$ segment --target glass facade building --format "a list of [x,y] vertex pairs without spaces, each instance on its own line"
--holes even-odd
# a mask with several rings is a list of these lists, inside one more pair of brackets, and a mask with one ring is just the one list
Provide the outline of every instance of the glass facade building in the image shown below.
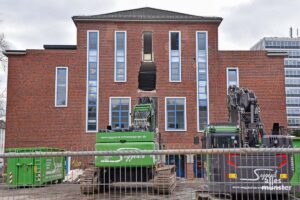
[[276,37],[267,37],[262,39],[250,49],[252,50],[266,50],[271,51],[286,52],[288,55],[284,60],[285,76],[286,104],[288,127],[291,128],[300,128],[300,38]]

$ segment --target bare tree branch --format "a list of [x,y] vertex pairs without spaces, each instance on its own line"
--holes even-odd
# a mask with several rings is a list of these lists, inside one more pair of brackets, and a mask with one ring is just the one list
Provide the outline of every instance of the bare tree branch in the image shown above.
[[[0,34],[0,70],[4,71],[4,73],[6,72],[7,68],[7,57],[2,53],[8,48],[8,44],[5,39],[4,34]],[[6,88],[2,89],[1,87],[0,90],[0,118],[5,117],[6,115]]]
[[1,91],[0,92],[0,120],[1,118],[6,116],[6,88]]

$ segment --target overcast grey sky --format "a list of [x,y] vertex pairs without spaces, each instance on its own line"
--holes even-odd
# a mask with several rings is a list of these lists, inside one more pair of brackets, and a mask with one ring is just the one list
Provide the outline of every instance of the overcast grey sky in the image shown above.
[[[289,31],[289,27],[300,28],[300,0],[186,0],[182,1],[178,0],[0,0],[0,33],[4,33],[11,49],[23,49],[42,48],[44,44],[76,44],[76,39],[75,26],[70,17],[74,15],[90,15],[148,6],[151,7],[170,10],[202,16],[219,16],[224,18],[219,29],[219,39],[220,49],[231,50],[247,50],[256,42],[261,38],[267,36],[288,36]],[[0,88],[6,82],[3,73],[0,76]]]

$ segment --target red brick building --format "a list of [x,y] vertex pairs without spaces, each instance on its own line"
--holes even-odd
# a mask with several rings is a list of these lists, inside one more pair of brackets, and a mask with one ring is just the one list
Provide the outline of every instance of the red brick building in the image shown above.
[[[194,145],[194,136],[201,136],[205,126],[210,123],[227,121],[226,93],[229,83],[249,88],[254,91],[258,97],[266,130],[270,130],[273,122],[279,122],[283,127],[287,125],[286,117],[283,56],[274,53],[262,51],[219,51],[218,46],[218,28],[223,18],[217,17],[203,17],[149,8],[138,9],[91,16],[76,16],[72,18],[77,28],[77,45],[45,45],[44,49],[38,50],[28,49],[24,51],[18,51],[10,50],[5,53],[9,57],[8,80],[6,147],[43,146],[53,146],[68,149],[92,149],[95,142],[95,132],[101,128],[105,128],[109,123],[114,128],[126,128],[130,123],[130,113],[138,97],[146,96],[157,97],[158,103],[158,127],[162,143],[164,148],[201,148],[201,144]],[[153,88],[139,88],[139,70],[144,66],[150,65],[156,69],[156,83]]]

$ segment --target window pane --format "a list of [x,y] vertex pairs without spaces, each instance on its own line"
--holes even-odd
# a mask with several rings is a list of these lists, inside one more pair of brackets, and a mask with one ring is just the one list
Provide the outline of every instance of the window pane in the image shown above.
[[128,123],[128,116],[126,117],[121,117],[121,122],[124,123]]
[[92,57],[97,57],[97,50],[90,50],[89,52],[89,56]]
[[94,81],[89,81],[88,83],[89,85],[87,86],[92,87],[96,87],[97,85],[98,84]]
[[88,123],[88,130],[96,130],[96,124],[95,123],[91,124],[93,123]]
[[130,110],[129,109],[129,105],[123,105],[125,104],[121,105],[121,110],[126,111]]
[[237,79],[237,71],[232,69],[229,69],[228,72],[228,79],[229,81],[233,81],[234,82],[235,81],[236,83]]
[[117,50],[120,50],[125,49],[125,33],[123,32],[118,32],[116,33],[117,45]]
[[178,81],[179,79],[179,74],[173,74],[172,77],[172,81]]
[[150,32],[144,32],[144,38],[143,36],[144,40],[144,54],[152,54],[152,33]]
[[88,115],[89,119],[94,120],[96,120],[96,113],[94,112],[89,112]]
[[172,32],[171,35],[171,50],[179,50],[179,32]]
[[128,104],[129,106],[130,100],[129,98],[122,98],[121,100],[122,104],[127,105]]
[[176,101],[177,106],[180,105],[184,105],[184,99],[182,98],[177,98]]
[[57,105],[66,105],[66,91],[65,87],[58,87],[57,92]]
[[167,110],[170,111],[175,110],[175,105],[167,105]]
[[90,68],[89,71],[90,74],[92,75],[96,75],[96,69],[94,68]]
[[122,62],[124,63],[125,61],[125,57],[117,57],[117,60],[115,60],[119,63],[123,63]]
[[118,115],[115,115],[118,113],[114,113],[113,117],[112,118],[112,123],[119,123],[119,119]]
[[117,72],[119,79],[118,80],[122,79],[120,78],[122,74],[123,76],[124,74],[124,69],[120,68],[118,70],[117,68]]
[[96,70],[97,66],[97,62],[89,62],[89,67],[91,68],[95,68]]
[[[117,117],[119,120],[119,112],[116,112],[114,109],[112,112],[112,117]],[[117,108],[118,108],[118,107],[117,106]]]
[[171,57],[171,62],[175,64],[176,62],[178,65],[179,67],[179,62],[178,64],[179,60],[180,62],[179,57],[175,56],[177,57]]
[[[176,67],[172,67],[171,72],[173,77],[174,75],[179,75],[179,68],[176,68]],[[173,65],[172,65],[173,66]]]
[[176,115],[176,128],[179,129],[184,129],[185,128],[184,125],[184,112],[183,111],[181,112],[177,112]]
[[180,50],[171,50],[171,55],[172,57],[176,57],[180,56],[179,51]]
[[89,49],[97,49],[97,32],[90,32],[89,35]]
[[96,106],[88,106],[88,112],[96,112]]
[[198,50],[206,50],[206,33],[198,33]]
[[56,68],[56,80],[56,106],[62,106],[67,105],[66,98],[67,100],[67,69],[65,68]]
[[125,50],[123,49],[117,49],[117,53],[116,51],[118,57],[124,57],[125,55]]
[[200,100],[199,102],[199,106],[202,107],[206,108],[207,106],[207,101],[205,100]]
[[60,68],[58,68],[57,71],[57,83],[61,85],[62,84],[66,84],[66,69]]

